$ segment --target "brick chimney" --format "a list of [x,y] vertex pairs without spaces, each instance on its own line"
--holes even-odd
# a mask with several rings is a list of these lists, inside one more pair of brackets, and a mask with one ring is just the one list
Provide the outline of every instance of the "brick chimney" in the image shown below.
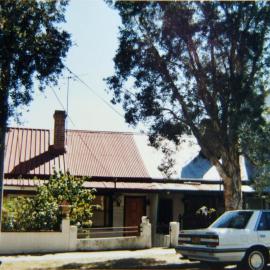
[[56,110],[54,114],[54,143],[53,148],[58,151],[61,152],[65,152],[65,120],[67,115],[66,115],[65,111]]

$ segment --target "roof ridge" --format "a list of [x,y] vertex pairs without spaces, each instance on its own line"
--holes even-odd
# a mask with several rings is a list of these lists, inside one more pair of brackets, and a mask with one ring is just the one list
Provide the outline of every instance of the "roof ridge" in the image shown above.
[[[129,131],[107,131],[93,130],[75,129],[66,129],[66,132],[76,132],[91,133],[95,133],[112,134],[118,134],[135,135],[147,135],[147,134],[139,132],[133,131],[135,132]],[[35,131],[33,130],[42,131],[50,131],[54,129],[43,128],[39,128],[23,127],[7,127],[8,130],[12,130],[10,129],[17,130],[28,130]]]
[[135,135],[146,135],[146,134],[138,132],[126,131],[108,131],[92,130],[88,130],[72,129],[68,129],[65,131],[70,132],[77,132],[90,133],[94,133],[111,134],[118,134]]

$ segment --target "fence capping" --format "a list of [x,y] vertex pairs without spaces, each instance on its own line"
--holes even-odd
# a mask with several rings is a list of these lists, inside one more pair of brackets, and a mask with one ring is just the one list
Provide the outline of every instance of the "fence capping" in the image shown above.
[[146,216],[142,216],[141,221],[141,223],[146,224],[150,224],[149,218]]

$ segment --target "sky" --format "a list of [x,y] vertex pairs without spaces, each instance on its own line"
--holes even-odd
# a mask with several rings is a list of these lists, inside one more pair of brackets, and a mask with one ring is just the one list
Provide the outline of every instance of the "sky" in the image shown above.
[[[71,0],[66,13],[66,22],[62,27],[72,35],[73,46],[70,49],[67,57],[65,63],[87,86],[78,80],[72,78],[68,79],[68,73],[65,73],[63,77],[59,79],[59,83],[57,87],[49,88],[43,93],[36,89],[31,105],[21,109],[22,115],[19,120],[11,119],[8,126],[20,126],[34,128],[40,128],[53,129],[53,114],[55,110],[67,110],[67,104],[68,102],[68,111],[67,128],[72,129],[97,130],[110,131],[132,131],[134,130],[125,123],[121,107],[110,104],[110,100],[111,96],[105,91],[106,87],[105,78],[113,74],[113,58],[117,49],[118,43],[118,28],[121,24],[120,17],[116,11],[107,6],[103,0]],[[67,92],[69,97],[67,102]]]

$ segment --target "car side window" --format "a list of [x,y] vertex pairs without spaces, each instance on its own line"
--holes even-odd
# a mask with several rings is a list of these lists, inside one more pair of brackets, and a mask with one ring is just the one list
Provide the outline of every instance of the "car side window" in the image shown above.
[[261,231],[270,230],[270,212],[263,212],[260,219],[257,230]]

